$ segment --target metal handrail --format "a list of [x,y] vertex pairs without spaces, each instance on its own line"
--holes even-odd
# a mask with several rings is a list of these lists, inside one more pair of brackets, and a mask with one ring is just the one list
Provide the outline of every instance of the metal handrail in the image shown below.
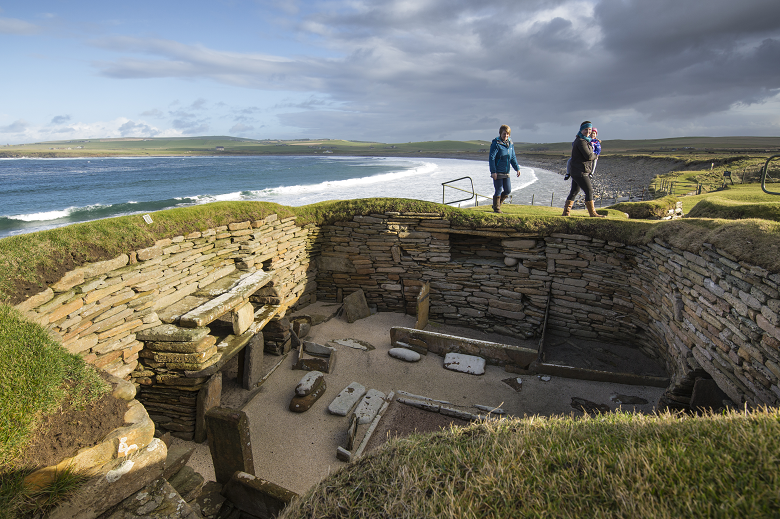
[[768,158],[762,170],[761,175],[761,187],[764,192],[768,194],[776,195],[780,195],[780,192],[773,191],[769,191],[766,187],[767,172],[770,161],[775,158],[780,157],[780,155],[773,155]]
[[[475,198],[478,195],[474,192],[473,181],[470,176],[466,176],[456,179],[442,183],[442,204],[449,204],[461,202],[470,200]],[[471,196],[464,199],[445,202],[445,188],[449,187],[453,189],[469,193],[468,190],[446,185],[458,181],[468,179],[471,184]]]

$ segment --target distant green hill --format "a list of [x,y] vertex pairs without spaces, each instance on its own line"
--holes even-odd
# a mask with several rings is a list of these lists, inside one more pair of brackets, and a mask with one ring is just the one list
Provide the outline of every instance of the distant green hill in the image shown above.
[[[487,153],[491,141],[434,141],[399,143],[386,143],[324,139],[278,140],[258,140],[224,136],[201,136],[203,137],[87,139],[0,146],[0,157],[156,156],[241,155],[297,155],[320,154],[394,156],[420,155],[425,156],[463,156]],[[780,137],[680,137],[676,138],[641,140],[604,140],[610,144],[604,151],[610,154],[656,154],[678,156],[720,154],[742,154],[765,155],[780,152]],[[554,143],[514,143],[519,153],[555,154],[569,153],[571,142]]]

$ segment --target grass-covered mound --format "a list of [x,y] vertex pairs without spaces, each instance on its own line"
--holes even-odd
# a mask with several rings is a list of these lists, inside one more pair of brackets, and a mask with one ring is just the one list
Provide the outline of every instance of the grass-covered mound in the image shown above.
[[616,413],[581,418],[567,417],[508,419],[395,440],[328,477],[294,503],[280,516],[285,519],[337,517],[370,518],[404,518],[636,517],[659,518],[696,517],[777,517],[780,512],[780,441],[780,412],[774,409],[696,417],[668,414],[650,416]]
[[[36,467],[25,467],[21,458],[42,417],[59,409],[67,398],[68,406],[76,408],[86,406],[102,397],[110,388],[100,377],[93,367],[87,365],[81,357],[69,353],[58,343],[49,337],[46,331],[39,325],[26,320],[21,313],[8,305],[0,304],[0,517],[14,517],[19,509],[35,510],[41,499],[46,500],[51,488],[35,494],[36,501],[31,504],[31,497],[22,487],[23,477]],[[70,489],[69,475],[65,474],[57,483],[61,488],[65,480],[65,490]]]

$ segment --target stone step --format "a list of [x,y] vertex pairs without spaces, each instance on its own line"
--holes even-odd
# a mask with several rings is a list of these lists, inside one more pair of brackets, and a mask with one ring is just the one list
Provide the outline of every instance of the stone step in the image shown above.
[[189,504],[165,478],[158,478],[125,499],[110,511],[102,516],[108,519],[117,519],[129,517],[137,519],[157,519],[162,517],[174,519],[199,519],[203,517],[196,511]]
[[182,469],[177,472],[169,481],[170,485],[177,491],[184,501],[189,502],[195,500],[199,495],[205,481],[203,476],[190,467],[185,465]]

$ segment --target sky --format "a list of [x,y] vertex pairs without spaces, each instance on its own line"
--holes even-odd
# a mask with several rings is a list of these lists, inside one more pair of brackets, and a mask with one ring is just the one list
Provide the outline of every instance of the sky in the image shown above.
[[0,85],[0,144],[95,138],[142,137],[230,136],[255,139],[342,139],[394,143],[415,141],[493,139],[502,123],[510,125],[514,142],[562,142],[572,140],[582,120],[592,120],[602,139],[648,139],[690,136],[780,136],[780,0],[283,0],[168,0],[123,2],[46,0],[0,1],[0,48],[3,72]]

